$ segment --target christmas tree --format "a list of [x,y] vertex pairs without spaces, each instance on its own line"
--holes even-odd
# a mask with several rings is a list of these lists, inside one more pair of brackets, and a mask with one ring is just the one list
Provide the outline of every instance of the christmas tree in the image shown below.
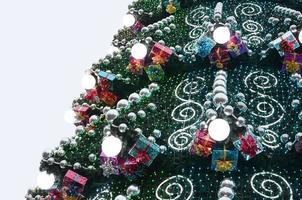
[[222,200],[239,199],[302,199],[301,189],[302,179],[302,77],[302,25],[302,3],[295,1],[269,0],[255,0],[251,1],[233,0],[218,1],[212,0],[136,0],[129,7],[129,11],[123,19],[125,27],[116,34],[112,43],[112,52],[91,67],[82,80],[86,91],[73,101],[71,111],[65,116],[77,126],[74,137],[61,141],[59,146],[48,152],[44,152],[40,168],[41,174],[38,179],[38,187],[27,192],[26,199],[57,200],[66,199],[107,200],[138,200],[183,200],[218,199]]

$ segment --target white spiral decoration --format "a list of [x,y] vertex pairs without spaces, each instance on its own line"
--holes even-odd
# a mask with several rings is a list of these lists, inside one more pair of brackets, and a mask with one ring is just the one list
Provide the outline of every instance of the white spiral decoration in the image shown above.
[[193,40],[189,42],[184,46],[183,51],[187,54],[191,54],[195,53],[195,48],[196,40]]
[[248,18],[247,20],[242,23],[242,27],[245,32],[244,37],[248,38],[247,39],[247,43],[249,47],[255,47],[255,48],[262,44],[264,41],[260,35],[260,33],[264,30],[263,26],[259,23],[250,18],[259,15],[263,12],[262,8],[258,4],[250,3],[242,3],[244,4],[240,4],[235,8],[234,12],[236,17],[243,17]]
[[[250,73],[245,79],[244,81],[247,88],[249,88],[250,91],[256,93],[260,95],[266,95],[265,92],[265,90],[275,87],[278,83],[278,79],[272,74],[267,72],[257,71]],[[261,92],[258,91],[261,90]]]
[[193,133],[190,129],[196,125],[200,122],[201,118],[204,114],[204,109],[202,105],[192,100],[192,96],[198,94],[205,86],[205,80],[201,77],[196,76],[192,81],[188,78],[184,80],[179,83],[175,90],[175,97],[179,100],[183,102],[174,108],[171,114],[171,118],[176,122],[181,123],[182,127],[171,134],[168,140],[168,144],[170,148],[176,151],[181,151],[185,150],[189,148],[193,139]]
[[206,18],[206,11],[210,9],[209,8],[201,6],[200,6],[196,8],[195,8],[186,16],[185,20],[186,24],[192,27],[198,27],[202,25]]
[[236,17],[238,17],[242,15],[247,16],[254,16],[258,15],[262,13],[262,9],[259,5],[252,3],[242,3],[244,4],[239,4],[235,9],[234,14],[235,12]]
[[189,78],[188,78],[184,80],[177,86],[175,90],[175,94],[176,98],[184,102],[189,100],[192,94],[193,95],[194,95],[200,92],[205,86],[205,79],[197,76],[198,77],[194,77],[194,80],[189,80]]
[[266,129],[265,135],[261,136],[262,140],[262,144],[268,148],[272,149],[273,150],[278,148],[279,146],[280,148],[279,135],[277,133],[271,130]]
[[189,100],[188,100],[177,106],[172,112],[171,116],[174,121],[182,123],[183,127],[183,128],[177,130],[173,133],[172,133],[168,139],[168,144],[173,150],[178,151],[182,151],[188,149],[190,145],[194,138],[193,137],[193,133],[189,132],[191,127],[197,125],[199,122],[204,113],[204,109],[202,105],[196,102]]
[[206,12],[210,9],[209,8],[201,6],[197,6],[199,7],[193,9],[185,18],[185,21],[187,25],[193,28],[189,33],[189,38],[192,40],[185,45],[183,49],[186,54],[194,54],[195,52],[195,45],[196,41],[205,31],[205,23],[208,19],[208,16],[206,16]]
[[169,178],[164,181],[157,187],[156,192],[156,198],[159,200],[189,200],[192,198],[194,189],[193,184],[191,180],[183,176],[179,175],[175,176],[173,176]]
[[90,198],[87,200],[112,200],[113,198],[112,192],[107,188],[108,189],[104,189],[97,193],[96,196]]
[[283,106],[276,100],[270,96],[266,94],[268,90],[271,90],[278,85],[278,80],[273,74],[266,72],[256,71],[249,74],[245,79],[245,85],[250,91],[259,95],[250,101],[249,107],[252,111],[251,114],[256,117],[257,121],[261,123],[257,125],[266,129],[266,133],[260,137],[263,139],[261,140],[263,145],[273,150],[280,147],[279,135],[275,132],[269,129],[271,127],[281,122],[285,115],[285,110]]
[[259,32],[263,31],[263,29],[262,25],[255,21],[251,20],[248,20],[242,23],[242,25],[243,29],[248,32],[253,33]]
[[290,185],[287,181],[286,179],[279,175],[271,172],[261,172],[253,175],[250,181],[251,186],[254,192],[255,192],[264,198],[268,199],[279,200],[285,200],[283,199],[293,200],[293,193],[292,189]]

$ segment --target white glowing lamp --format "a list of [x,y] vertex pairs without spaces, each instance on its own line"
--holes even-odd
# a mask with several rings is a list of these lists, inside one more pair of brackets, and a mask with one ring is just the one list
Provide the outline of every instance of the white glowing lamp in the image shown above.
[[85,74],[82,79],[81,84],[82,82],[82,87],[85,89],[90,89],[94,88],[96,84],[96,80],[95,77],[90,74]]
[[40,189],[45,190],[46,190],[50,189],[53,185],[55,181],[55,178],[54,174],[47,174],[47,172],[43,171],[44,172],[40,172],[37,178],[37,185]]
[[298,37],[300,43],[302,43],[302,30],[301,30]]
[[230,128],[229,124],[226,120],[219,118],[218,118],[209,123],[208,132],[211,138],[216,141],[223,141],[229,137],[230,132]]
[[109,136],[105,138],[102,143],[102,150],[104,154],[108,157],[113,157],[117,156],[120,152],[122,148],[122,141],[118,138],[114,136]]
[[132,47],[131,52],[131,56],[135,58],[136,59],[144,59],[147,54],[147,50],[148,51],[146,46],[143,44],[141,43],[137,43]]
[[136,21],[135,17],[131,14],[126,14],[123,18],[123,23],[125,27],[130,27],[134,25]]
[[64,119],[66,122],[71,124],[75,122],[76,120],[76,116],[75,112],[71,109],[69,110],[67,110],[64,115]]
[[219,44],[224,44],[229,41],[229,40],[231,36],[231,34],[229,28],[224,26],[219,26],[221,27],[216,28],[213,33],[213,39]]

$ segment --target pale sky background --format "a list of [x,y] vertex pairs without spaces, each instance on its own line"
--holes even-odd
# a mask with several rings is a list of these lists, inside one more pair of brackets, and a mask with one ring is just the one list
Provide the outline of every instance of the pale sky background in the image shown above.
[[64,122],[64,112],[70,108],[72,100],[82,92],[80,82],[84,71],[100,58],[105,56],[114,35],[122,25],[122,17],[126,12],[130,0],[6,0],[0,0],[0,85],[1,97],[0,122],[1,126],[0,133],[0,169],[1,176],[0,186],[0,200],[15,200],[24,199],[27,189],[35,185],[39,164],[43,150],[57,146],[62,138],[74,135],[74,126]]

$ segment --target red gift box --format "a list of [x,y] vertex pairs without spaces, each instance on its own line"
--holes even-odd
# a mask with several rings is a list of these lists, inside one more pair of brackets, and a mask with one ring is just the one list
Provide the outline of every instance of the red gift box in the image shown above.
[[137,74],[142,75],[143,73],[143,69],[145,65],[145,60],[143,59],[136,59],[131,56],[130,58],[130,62],[128,66],[129,71],[133,73],[133,74]]
[[211,64],[217,65],[215,66],[220,69],[225,68],[228,64],[230,60],[230,56],[228,52],[228,49],[224,47],[218,47],[214,48],[209,56],[209,57]]
[[71,170],[68,170],[64,177],[63,182],[63,186],[68,187],[71,185],[75,185],[75,183],[78,187],[78,192],[81,193],[82,193],[86,184],[88,179],[86,177],[82,176]]
[[240,138],[241,144],[240,149],[244,154],[248,155],[252,158],[257,154],[258,148],[257,144],[254,137],[251,137],[253,136],[249,134],[245,137],[244,138],[241,134]]
[[205,157],[209,156],[212,152],[213,147],[216,142],[210,138],[210,137],[207,132],[207,130],[198,130],[196,133],[196,137],[190,149],[190,151],[193,155],[194,154],[201,156],[205,156]]
[[101,101],[103,101],[106,105],[110,106],[114,106],[116,103],[118,99],[118,98],[114,93],[107,91],[103,91],[100,95],[100,97],[99,95]]
[[142,170],[139,164],[136,159],[137,158],[129,157],[127,159],[123,160],[120,161],[120,169],[123,174],[129,178],[135,178],[136,175],[139,176],[141,175],[141,170]]
[[155,44],[152,48],[150,54],[150,56],[154,64],[158,64],[162,65],[166,63],[171,56],[173,52],[170,48],[160,44],[161,43],[155,43]]
[[90,109],[90,107],[88,106],[77,106],[73,108],[73,109],[77,116],[81,118],[82,119],[84,119],[88,117],[89,116],[88,113]]
[[87,91],[85,95],[85,99],[89,100],[90,101],[97,101],[98,97],[98,94],[97,89],[91,89]]

